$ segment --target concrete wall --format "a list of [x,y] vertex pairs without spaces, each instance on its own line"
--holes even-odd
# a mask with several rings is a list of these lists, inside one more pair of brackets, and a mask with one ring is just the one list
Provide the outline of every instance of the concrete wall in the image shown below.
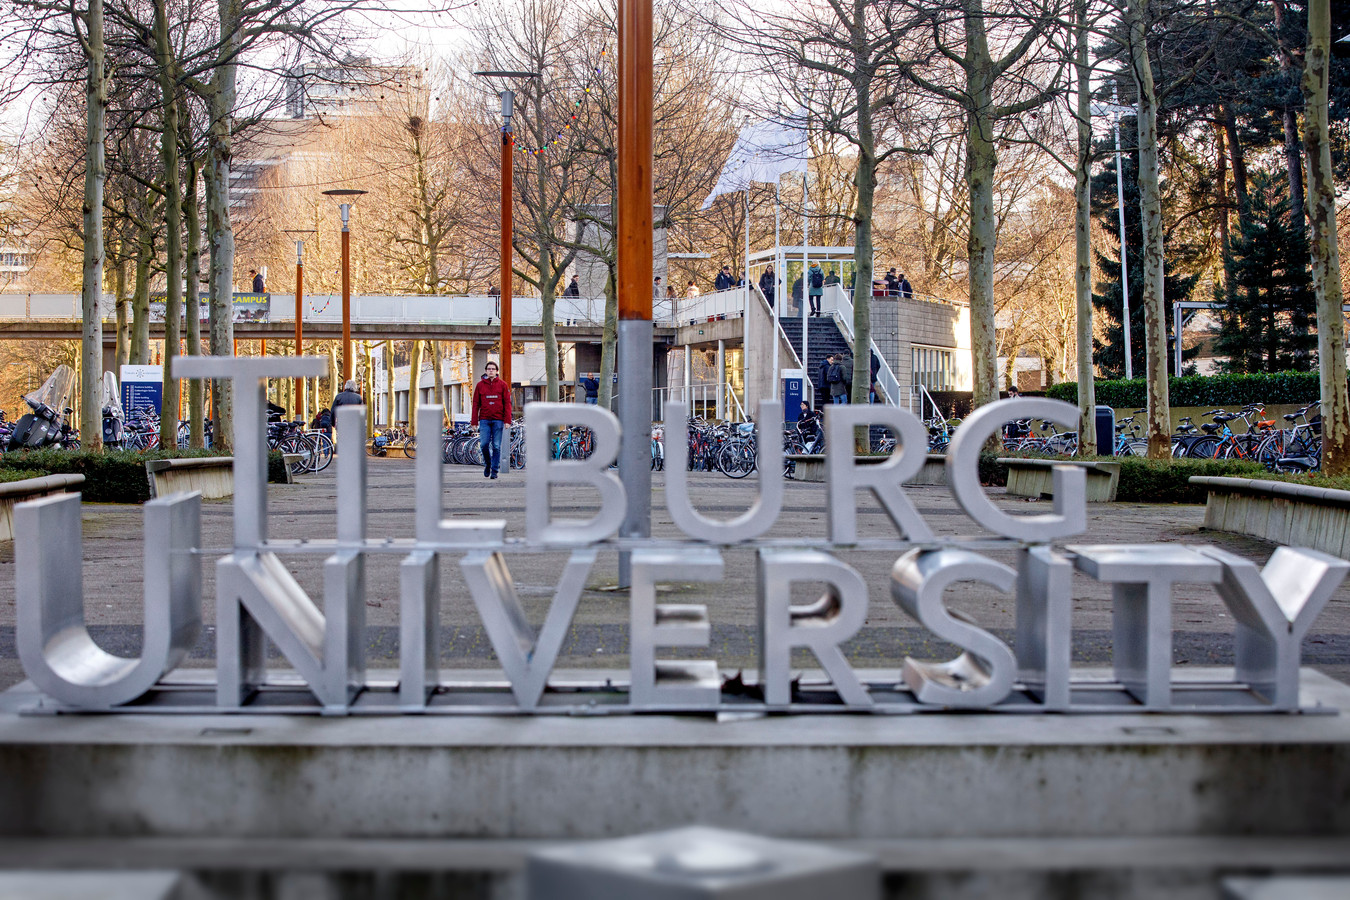
[[912,348],[914,344],[955,350],[956,390],[971,390],[970,331],[969,308],[963,305],[928,300],[887,298],[872,298],[873,338],[903,387],[913,383]]

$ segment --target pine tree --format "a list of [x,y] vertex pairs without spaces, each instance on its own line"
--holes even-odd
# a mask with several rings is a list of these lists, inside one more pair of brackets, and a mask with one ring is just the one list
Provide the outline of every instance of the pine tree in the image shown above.
[[1292,223],[1286,175],[1261,172],[1252,177],[1246,213],[1242,218],[1240,233],[1232,240],[1228,267],[1233,280],[1228,289],[1216,351],[1228,357],[1224,370],[1242,373],[1311,369],[1315,360],[1316,336],[1312,328],[1315,318],[1315,299],[1312,288],[1306,234]]
[[[1111,154],[1105,167],[1091,180],[1092,211],[1110,238],[1100,243],[1095,255],[1095,270],[1103,276],[1096,286],[1092,301],[1103,325],[1103,339],[1094,339],[1094,360],[1101,378],[1124,378],[1123,299],[1120,278],[1119,227],[1115,157]],[[1142,233],[1137,176],[1137,156],[1128,150],[1120,156],[1123,162],[1126,243],[1131,307],[1131,350],[1133,373],[1141,378],[1145,370],[1145,335],[1142,296]],[[1178,266],[1191,255],[1190,249],[1169,246],[1164,287],[1168,334],[1172,334],[1172,303],[1188,299],[1198,279],[1198,274],[1178,275]],[[1133,119],[1125,118],[1120,123],[1122,138],[1133,133]],[[1194,355],[1195,350],[1184,353],[1185,358]],[[1169,352],[1169,361],[1175,357]]]

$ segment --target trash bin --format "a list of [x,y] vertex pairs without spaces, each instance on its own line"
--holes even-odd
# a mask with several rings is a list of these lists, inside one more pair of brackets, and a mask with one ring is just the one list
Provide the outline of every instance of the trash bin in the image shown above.
[[1098,405],[1095,409],[1095,426],[1098,455],[1107,456],[1114,456],[1115,434],[1115,422],[1114,411],[1110,406]]

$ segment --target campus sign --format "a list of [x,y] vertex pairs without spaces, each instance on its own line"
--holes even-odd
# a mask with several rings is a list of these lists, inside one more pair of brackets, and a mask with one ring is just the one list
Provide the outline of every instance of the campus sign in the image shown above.
[[[268,321],[270,313],[270,295],[265,293],[246,293],[234,292],[232,296],[231,306],[232,310],[232,320],[236,323],[258,323]],[[167,297],[163,294],[151,294],[149,305],[149,322],[165,322],[167,315]],[[209,320],[209,304],[201,303],[199,307],[199,318],[203,323]]]
[[[324,359],[190,357],[173,362],[183,377],[233,378],[236,398],[234,537],[231,549],[201,548],[200,497],[176,494],[145,504],[145,633],[141,658],[113,657],[94,644],[84,624],[79,495],[54,496],[19,505],[15,514],[19,656],[48,711],[421,713],[854,710],[887,714],[983,708],[1014,712],[1248,712],[1297,710],[1301,640],[1350,568],[1346,561],[1307,549],[1279,548],[1264,568],[1215,547],[1067,544],[1086,529],[1085,472],[1070,465],[1055,467],[1051,512],[1016,516],[996,506],[977,479],[979,450],[1006,420],[1031,416],[1074,427],[1078,409],[1056,401],[1020,398],[987,405],[966,419],[951,442],[945,464],[951,494],[968,517],[992,536],[938,537],[902,487],[924,464],[927,434],[919,420],[903,410],[876,406],[832,406],[827,412],[826,536],[766,538],[783,511],[781,450],[773,439],[760,442],[759,494],[752,508],[732,520],[710,519],[688,499],[684,405],[667,403],[666,506],[683,539],[618,537],[626,508],[623,483],[609,469],[621,445],[619,421],[596,405],[536,403],[526,406],[526,533],[508,537],[505,521],[445,516],[440,454],[417,456],[415,536],[401,541],[367,534],[364,410],[350,407],[338,411],[337,531],[331,540],[298,541],[268,538],[264,378],[323,375]],[[716,660],[662,660],[662,648],[708,646],[711,624],[704,605],[657,603],[661,583],[716,582],[723,577],[729,547],[754,551],[757,570],[759,672],[749,685],[724,686]],[[631,575],[628,684],[601,678],[551,683],[553,666],[600,552],[627,553]],[[852,668],[841,647],[864,629],[870,602],[880,602],[858,571],[834,554],[842,549],[894,556],[888,598],[959,654],[950,660],[906,660],[900,671],[863,673]],[[1171,589],[1179,583],[1212,584],[1234,620],[1236,667],[1231,681],[1173,676]],[[441,558],[458,565],[474,604],[505,676],[493,681],[443,678],[440,669]],[[398,681],[367,678],[365,652],[366,560],[377,554],[399,555],[400,625]],[[1070,665],[1074,576],[1113,585],[1113,678],[1085,677]],[[538,632],[530,625],[512,581],[512,559],[521,554],[566,552],[548,614]],[[972,581],[1014,597],[1017,624],[1012,644],[946,606],[945,592]],[[216,669],[213,683],[175,674],[202,631],[202,559],[216,554]],[[851,451],[855,427],[882,424],[897,434],[897,450],[881,465],[856,466]],[[594,431],[595,452],[586,460],[551,460],[550,432],[566,424]],[[862,539],[857,532],[857,496],[874,495],[896,529],[892,539]],[[565,519],[551,502],[554,487],[592,489],[599,509],[586,519]],[[322,598],[311,598],[292,575],[286,560],[305,555],[324,558]],[[268,678],[265,648],[269,638],[301,680]],[[772,439],[781,430],[782,406],[763,402],[758,410],[761,433]],[[810,650],[824,676],[803,679],[791,663],[794,649]],[[438,432],[442,413],[435,406],[419,412],[422,433]],[[792,603],[798,585],[821,591],[816,603]],[[988,549],[1015,550],[1015,567],[984,555]]]

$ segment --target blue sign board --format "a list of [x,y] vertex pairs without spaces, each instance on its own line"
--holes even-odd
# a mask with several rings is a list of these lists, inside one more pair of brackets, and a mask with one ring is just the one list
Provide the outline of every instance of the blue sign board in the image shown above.
[[148,410],[159,416],[161,410],[163,390],[163,367],[155,365],[123,365],[121,369],[121,377],[122,403],[125,415],[129,421],[137,412]]

